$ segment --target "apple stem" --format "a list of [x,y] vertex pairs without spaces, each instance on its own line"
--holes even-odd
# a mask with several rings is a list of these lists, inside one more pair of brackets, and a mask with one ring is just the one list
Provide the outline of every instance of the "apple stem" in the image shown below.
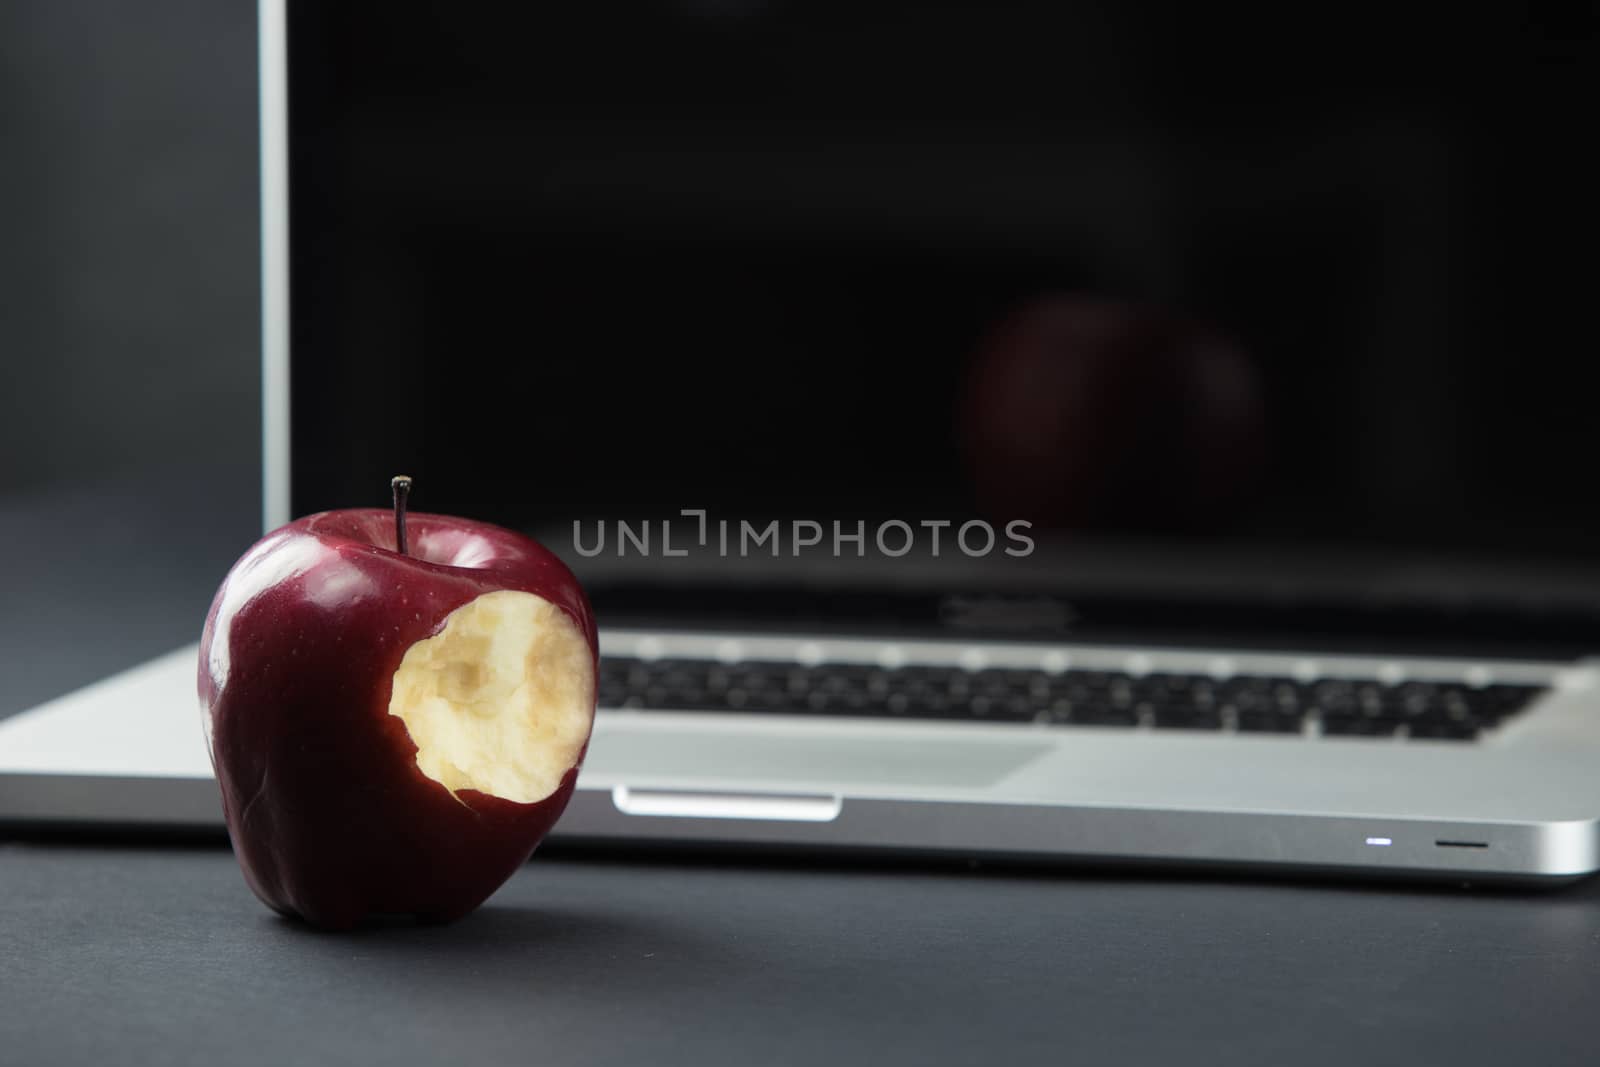
[[397,474],[391,481],[395,519],[396,539],[397,551],[403,555],[408,554],[408,544],[406,520],[406,508],[408,495],[412,485],[412,477]]

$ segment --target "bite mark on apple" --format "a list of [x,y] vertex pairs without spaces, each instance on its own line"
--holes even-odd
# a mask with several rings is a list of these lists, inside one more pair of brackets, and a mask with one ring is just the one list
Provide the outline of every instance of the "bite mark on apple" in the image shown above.
[[537,595],[512,589],[483,594],[449,614],[440,631],[408,648],[394,676],[389,712],[402,720],[417,750],[417,764],[422,773],[455,794],[468,789],[520,803],[535,803],[553,794],[577,761],[588,738],[594,699],[593,657],[586,638],[565,611]]

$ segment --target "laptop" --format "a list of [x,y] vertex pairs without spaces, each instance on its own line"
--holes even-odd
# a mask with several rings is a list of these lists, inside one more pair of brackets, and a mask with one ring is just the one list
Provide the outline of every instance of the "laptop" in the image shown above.
[[[1459,24],[1448,49],[1422,21],[1332,27],[1337,64],[1263,25],[1172,11],[1161,24],[1076,6],[819,8],[735,2],[473,13],[443,3],[373,21],[332,5],[261,4],[264,527],[321,509],[383,503],[391,473],[415,475],[414,506],[528,530],[574,566],[601,618],[603,658],[594,742],[558,839],[1286,869],[1552,883],[1600,868],[1600,523],[1590,506],[1593,367],[1568,365],[1592,278],[1592,169],[1563,134],[1583,122],[1562,27]],[[197,717],[192,646],[0,724],[0,818],[11,825],[212,828],[222,817]]]

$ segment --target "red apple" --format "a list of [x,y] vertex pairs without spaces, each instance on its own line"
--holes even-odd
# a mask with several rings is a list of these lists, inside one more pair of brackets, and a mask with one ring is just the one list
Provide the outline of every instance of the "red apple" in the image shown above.
[[1204,529],[1232,521],[1255,493],[1267,459],[1267,416],[1261,374],[1247,350],[1220,331],[1166,308],[1056,292],[1027,302],[999,322],[973,353],[963,396],[964,450],[981,511],[996,519],[1023,518],[1054,529],[1138,529],[1154,532]]
[[415,514],[397,532],[396,514],[375,508],[312,514],[266,535],[233,566],[214,599],[201,640],[198,683],[207,736],[233,846],[249,885],[268,906],[324,927],[346,928],[373,914],[407,914],[433,921],[450,921],[473,910],[523,864],[560,816],[570,799],[593,726],[598,658],[596,625],[585,594],[570,569],[540,544],[508,529],[441,515]]

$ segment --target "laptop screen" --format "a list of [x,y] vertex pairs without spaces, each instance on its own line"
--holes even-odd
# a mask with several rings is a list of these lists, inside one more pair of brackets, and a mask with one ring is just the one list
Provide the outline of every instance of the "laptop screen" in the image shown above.
[[805,5],[762,0],[682,0],[620,5],[429,5],[359,15],[341,5],[289,4],[293,510],[382,503],[390,473],[414,474],[416,507],[481,517],[534,532],[585,578],[604,619],[1149,638],[1200,631],[1231,639],[1590,645],[1600,633],[1600,520],[1595,493],[1594,192],[1586,85],[1597,56],[1593,13],[1580,4],[1452,13],[1448,24],[1395,11],[1331,13],[1313,36],[1303,9],[1146,11],[1139,5]]

